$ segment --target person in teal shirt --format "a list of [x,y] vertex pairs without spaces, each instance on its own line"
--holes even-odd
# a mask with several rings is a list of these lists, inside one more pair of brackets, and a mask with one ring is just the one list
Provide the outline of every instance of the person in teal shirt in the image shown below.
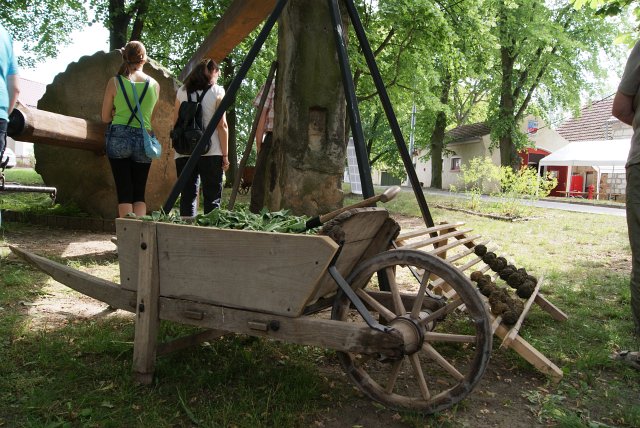
[[17,60],[14,54],[11,36],[4,27],[0,24],[0,165],[0,169],[4,168],[8,159],[4,161],[4,153],[6,146],[6,136],[9,116],[15,105],[19,93],[18,72]]

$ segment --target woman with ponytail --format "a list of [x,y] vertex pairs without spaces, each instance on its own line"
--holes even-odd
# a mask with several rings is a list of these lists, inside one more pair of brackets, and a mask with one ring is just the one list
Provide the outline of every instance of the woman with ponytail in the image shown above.
[[[118,217],[124,217],[131,214],[142,216],[146,214],[145,189],[151,163],[151,159],[145,154],[143,134],[140,129],[143,125],[152,136],[151,117],[159,96],[159,83],[143,72],[143,66],[147,62],[146,49],[140,41],[132,41],[120,50],[123,58],[123,62],[116,76],[108,81],[103,100],[102,117],[103,122],[109,123],[106,142],[106,151],[111,167],[116,187],[118,203]],[[135,85],[138,96],[144,124],[140,123],[132,85]]]

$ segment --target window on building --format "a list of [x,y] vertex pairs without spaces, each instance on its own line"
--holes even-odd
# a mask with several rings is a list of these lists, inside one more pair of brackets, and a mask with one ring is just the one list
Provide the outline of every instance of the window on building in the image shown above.
[[451,170],[454,171],[459,171],[461,166],[461,158],[457,157],[455,158],[451,158]]

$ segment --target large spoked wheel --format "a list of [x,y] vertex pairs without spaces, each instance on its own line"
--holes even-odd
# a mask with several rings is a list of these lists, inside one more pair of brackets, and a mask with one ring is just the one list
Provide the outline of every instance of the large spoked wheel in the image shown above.
[[[447,409],[464,398],[480,380],[488,364],[492,343],[489,317],[479,295],[470,282],[460,271],[446,261],[419,251],[399,249],[381,253],[357,266],[347,280],[367,307],[372,317],[383,325],[392,327],[402,334],[404,346],[403,356],[367,355],[339,352],[338,356],[345,371],[356,385],[369,397],[390,407],[432,413]],[[364,323],[363,317],[354,309],[344,293],[340,293],[333,306],[332,319],[348,322]],[[458,295],[444,305],[434,306],[427,289],[444,282],[454,289]]]

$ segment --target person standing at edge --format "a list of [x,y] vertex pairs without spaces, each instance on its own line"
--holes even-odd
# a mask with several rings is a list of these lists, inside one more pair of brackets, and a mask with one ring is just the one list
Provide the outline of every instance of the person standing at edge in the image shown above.
[[[204,199],[203,208],[204,215],[220,207],[223,184],[223,173],[229,168],[228,151],[228,126],[224,112],[211,137],[211,144],[209,150],[201,155],[181,193],[180,206],[180,215],[184,217],[194,217],[197,212],[197,197],[199,190],[199,181],[201,179]],[[203,59],[192,71],[185,80],[184,85],[177,91],[172,123],[176,123],[181,103],[188,100],[189,93],[193,99],[205,93],[202,99],[202,126],[206,129],[225,94],[224,88],[216,83],[219,76],[219,66],[213,59]],[[181,155],[176,152],[175,159],[177,173],[180,177],[190,157],[189,155]]]
[[[0,24],[0,162],[1,164],[6,146],[7,129],[9,117],[16,103],[20,91],[19,86],[18,68],[17,61],[13,50],[12,39],[7,30]],[[6,165],[0,165],[1,170]]]
[[[271,84],[269,90],[256,130],[256,147],[257,153],[256,168],[251,189],[251,194],[249,210],[253,213],[259,213],[264,205],[264,184],[266,169],[266,165],[272,142],[272,135],[274,123],[274,106],[275,78]],[[263,85],[253,102],[254,107],[258,107],[264,90],[265,85]]]
[[[102,110],[102,120],[106,123],[112,122],[107,131],[106,151],[115,181],[118,201],[118,217],[124,217],[130,214],[138,216],[146,215],[145,190],[151,162],[144,149],[144,139],[140,128],[144,125],[151,135],[151,117],[159,97],[160,89],[158,82],[143,72],[143,66],[147,62],[146,49],[140,41],[130,41],[121,51],[123,62],[117,76],[108,81],[104,96]],[[136,104],[131,84],[135,84],[141,106],[144,124],[139,123]]]
[[[640,337],[640,107],[640,41],[638,41],[631,52],[626,64],[623,75],[613,102],[612,113],[620,121],[633,127],[633,135],[626,165],[626,208],[628,232],[632,255],[632,266],[630,282],[631,300],[631,310],[633,318],[636,336]],[[637,369],[640,369],[640,353],[636,352],[623,351],[613,355],[614,359],[623,360]]]

